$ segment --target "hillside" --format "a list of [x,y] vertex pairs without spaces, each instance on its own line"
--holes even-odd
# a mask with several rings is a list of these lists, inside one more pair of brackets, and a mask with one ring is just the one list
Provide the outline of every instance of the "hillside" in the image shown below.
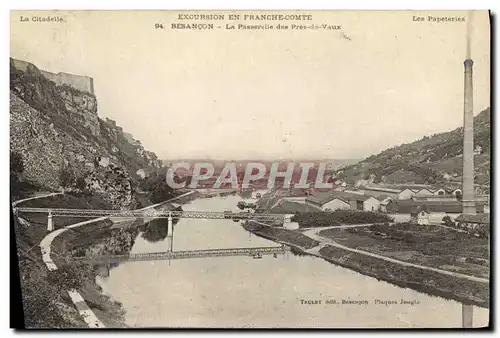
[[132,208],[136,202],[134,194],[138,173],[159,170],[161,163],[154,153],[145,150],[139,142],[135,140],[113,121],[108,119],[102,120],[98,115],[97,99],[93,93],[93,82],[91,78],[63,73],[53,74],[39,70],[35,65],[24,61],[10,59],[10,150],[21,158],[24,168],[21,179],[47,190],[57,190],[61,189],[83,191],[102,196],[115,208]]
[[[349,166],[338,172],[338,176],[348,182],[354,184],[362,180],[367,180],[376,183],[399,184],[397,183],[438,184],[460,182],[462,173],[463,128],[459,127],[452,131],[424,137],[417,141],[407,144],[403,144],[386,150],[376,155],[371,156],[354,165]],[[489,107],[474,117],[474,142],[477,152],[475,156],[475,184],[489,185],[490,179],[490,109]]]

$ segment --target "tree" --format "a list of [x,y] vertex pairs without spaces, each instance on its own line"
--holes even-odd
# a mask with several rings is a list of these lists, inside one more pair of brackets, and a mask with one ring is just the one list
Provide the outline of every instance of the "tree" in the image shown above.
[[173,191],[173,189],[166,183],[162,181],[158,181],[154,186],[149,196],[149,198],[152,203],[159,203],[169,199],[173,197],[174,196]]
[[442,220],[443,221],[445,226],[453,227],[455,225],[453,221],[452,221],[450,216],[444,216]]
[[62,168],[60,172],[60,178],[59,176],[61,186],[64,187],[69,187],[73,185],[75,181],[75,176],[71,167],[65,167],[67,168]]
[[17,152],[10,152],[10,171],[15,174],[20,175],[24,170],[24,163],[21,155]]
[[16,152],[10,152],[10,190],[11,196],[15,197],[19,197],[21,194],[21,183],[20,176],[24,170],[24,163],[22,158],[20,154]]
[[77,189],[78,187],[78,189],[83,191],[86,187],[86,183],[84,178],[82,177],[78,177],[76,180],[75,185]]
[[144,232],[140,236],[150,243],[154,243],[162,241],[167,237],[168,227],[168,220],[163,218],[159,219],[155,219],[150,222],[147,226]]

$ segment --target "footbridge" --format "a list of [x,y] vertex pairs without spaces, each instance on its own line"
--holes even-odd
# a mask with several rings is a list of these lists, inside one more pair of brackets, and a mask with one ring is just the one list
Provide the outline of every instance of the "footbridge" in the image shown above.
[[236,256],[243,256],[258,257],[265,255],[283,254],[290,249],[284,245],[280,246],[266,247],[253,247],[239,248],[217,249],[192,250],[182,251],[172,251],[148,253],[117,255],[88,256],[84,257],[74,257],[71,259],[78,261],[95,264],[119,263],[125,261],[140,261],[165,260],[199,258],[215,257]]
[[112,218],[127,219],[148,218],[152,219],[159,218],[167,218],[170,225],[173,219],[187,218],[192,219],[231,219],[236,221],[241,220],[249,220],[279,222],[285,222],[287,219],[287,215],[279,214],[221,211],[194,211],[172,210],[167,211],[151,209],[145,210],[106,210],[84,209],[43,208],[17,207],[13,210],[16,214],[23,213],[38,213],[47,214],[47,231],[54,231],[53,221],[53,217],[69,217],[96,218],[107,217]]
[[206,219],[223,219],[254,220],[283,221],[286,215],[280,214],[256,213],[244,212],[212,211],[184,211],[180,210],[168,211],[163,211],[150,209],[146,211],[128,210],[106,210],[84,209],[71,209],[49,208],[38,208],[20,207],[15,209],[16,212],[31,213],[44,213],[54,217],[58,216],[61,217],[104,217],[137,218],[143,217],[164,218],[183,218]]

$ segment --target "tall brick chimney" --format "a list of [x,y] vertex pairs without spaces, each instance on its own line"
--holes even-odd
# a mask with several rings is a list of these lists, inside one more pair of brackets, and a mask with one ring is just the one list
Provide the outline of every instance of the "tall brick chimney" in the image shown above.
[[463,148],[463,168],[462,191],[462,210],[463,214],[476,214],[475,200],[474,195],[474,159],[473,110],[473,63],[472,59],[468,58],[464,61],[464,125]]
[[[466,59],[464,62],[464,113],[463,154],[462,205],[462,214],[476,214],[474,190],[474,137],[473,133],[474,129],[473,104],[473,62],[471,58],[471,40],[473,11],[469,11],[467,22],[466,45]],[[462,328],[473,328],[473,307],[462,302]]]

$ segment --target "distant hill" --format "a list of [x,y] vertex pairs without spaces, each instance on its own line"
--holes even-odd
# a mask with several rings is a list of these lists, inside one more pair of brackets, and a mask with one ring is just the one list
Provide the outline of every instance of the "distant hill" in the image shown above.
[[[463,134],[463,126],[451,131],[424,137],[418,141],[393,147],[363,160],[356,164],[346,167],[338,172],[338,176],[347,182],[354,184],[361,180],[367,180],[376,183],[399,184],[403,183],[428,184],[439,184],[461,182],[462,168]],[[475,158],[475,184],[489,185],[490,181],[490,108],[486,108],[474,118],[474,145],[477,151]]]

